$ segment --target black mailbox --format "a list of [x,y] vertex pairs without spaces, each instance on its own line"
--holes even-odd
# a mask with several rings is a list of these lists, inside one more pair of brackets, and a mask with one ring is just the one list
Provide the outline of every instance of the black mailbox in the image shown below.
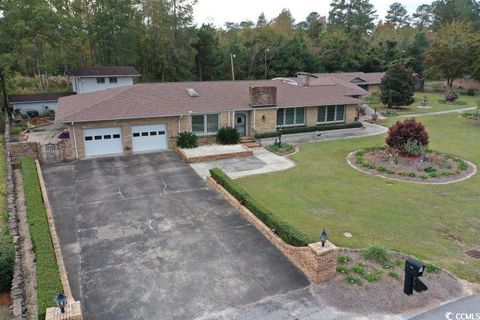
[[421,282],[418,278],[422,276],[425,269],[425,266],[420,261],[410,258],[405,261],[405,276],[404,289],[404,293],[408,295],[412,295],[414,290],[420,292],[428,290],[427,286]]

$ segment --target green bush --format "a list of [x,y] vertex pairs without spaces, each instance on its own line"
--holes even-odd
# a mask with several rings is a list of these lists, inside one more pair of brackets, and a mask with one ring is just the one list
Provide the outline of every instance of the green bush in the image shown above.
[[14,134],[19,134],[27,129],[27,126],[12,126],[10,129],[10,133],[16,135]]
[[397,272],[392,271],[388,273],[389,276],[395,279],[400,279],[400,274]]
[[51,238],[49,226],[36,169],[35,163],[33,159],[29,157],[22,157],[20,160],[24,186],[25,199],[29,228],[36,257],[37,283],[37,289],[38,309],[39,319],[44,319],[46,308],[55,306],[53,299],[59,293],[63,292],[63,290],[55,254]]
[[362,254],[365,259],[368,260],[377,262],[383,265],[389,262],[390,260],[389,254],[387,250],[384,248],[380,246],[376,245],[371,245],[371,246],[364,250]]
[[350,284],[356,284],[360,285],[361,284],[361,280],[360,278],[350,274],[349,273],[346,277],[346,281]]
[[346,263],[352,260],[351,259],[349,256],[345,255],[341,255],[337,257],[337,261],[342,264]]
[[15,251],[14,246],[11,240],[7,237],[0,235],[0,292],[8,292],[10,289],[13,276],[15,259]]
[[368,282],[372,282],[377,281],[380,279],[380,275],[376,273],[370,273],[366,275],[365,278]]
[[430,263],[428,263],[425,267],[426,271],[432,273],[436,273],[440,271],[440,268],[434,264]]
[[339,265],[341,266],[337,266],[336,271],[340,273],[348,274],[350,271],[351,270],[347,267],[343,265]]
[[358,263],[351,268],[351,269],[353,272],[358,274],[362,276],[362,277],[366,276],[366,272],[365,268],[362,263]]
[[[352,123],[350,124],[339,124],[321,125],[309,127],[299,127],[285,128],[281,129],[281,134],[289,134],[302,133],[320,131],[325,131],[342,129],[355,128],[359,128],[363,126],[361,123]],[[267,132],[263,133],[255,134],[255,138],[259,139],[266,138],[276,137],[280,134],[277,132]]]
[[198,147],[198,139],[194,132],[184,131],[179,134],[177,138],[176,145],[181,148],[188,149],[190,149]]
[[236,128],[228,127],[222,127],[224,128],[220,128],[216,135],[216,139],[217,143],[224,145],[231,145],[238,144],[240,141],[240,135]]
[[229,177],[219,168],[214,168],[210,170],[210,172],[212,178],[223,187],[247,208],[258,218],[277,234],[282,240],[291,245],[299,247],[302,246],[307,246],[308,244],[313,242],[309,237],[292,226],[283,222],[269,210],[261,205],[247,192],[233,180]]

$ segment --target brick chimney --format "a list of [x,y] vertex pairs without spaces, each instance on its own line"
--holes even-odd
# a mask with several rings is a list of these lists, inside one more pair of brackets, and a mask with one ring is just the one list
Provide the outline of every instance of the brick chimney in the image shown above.
[[277,87],[273,86],[261,86],[257,87],[249,87],[249,102],[250,106],[255,107],[275,106],[276,104],[277,91]]

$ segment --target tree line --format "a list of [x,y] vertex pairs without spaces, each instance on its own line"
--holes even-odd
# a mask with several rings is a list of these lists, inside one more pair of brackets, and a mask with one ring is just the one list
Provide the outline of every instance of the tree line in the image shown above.
[[240,23],[227,23],[220,28],[207,23],[199,26],[193,24],[194,0],[1,0],[0,5],[0,74],[8,79],[15,73],[31,76],[46,75],[62,75],[69,69],[79,66],[112,65],[133,65],[142,75],[141,81],[231,80],[231,59],[236,79],[261,79],[292,76],[299,71],[319,72],[352,71],[376,72],[385,71],[391,63],[400,61],[416,73],[439,79],[447,79],[449,84],[454,78],[466,76],[480,78],[479,32],[480,28],[480,2],[473,0],[439,0],[419,6],[411,16],[401,3],[396,2],[391,5],[385,17],[379,17],[373,5],[367,0],[332,0],[327,17],[313,11],[302,21],[296,22],[287,8],[276,17],[268,21],[263,13],[254,21],[244,21]]

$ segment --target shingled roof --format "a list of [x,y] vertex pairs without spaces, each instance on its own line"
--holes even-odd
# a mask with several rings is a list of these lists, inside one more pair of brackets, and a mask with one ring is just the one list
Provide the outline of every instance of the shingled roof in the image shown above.
[[102,76],[140,76],[139,72],[133,67],[129,66],[100,66],[98,67],[81,67],[70,71],[68,75],[75,76],[93,77]]
[[[77,95],[60,99],[55,122],[78,122],[171,116],[186,115],[193,113],[217,112],[239,110],[252,110],[249,101],[249,88],[261,86],[277,86],[277,108],[331,105],[358,104],[362,101],[351,96],[359,96],[359,91],[346,86],[336,85],[301,87],[286,83],[279,80],[263,80],[259,81],[221,81],[154,83],[143,83],[124,87]],[[186,92],[187,88],[192,88],[198,93],[199,97],[192,97]],[[362,90],[363,94],[367,92]]]
[[15,103],[40,102],[51,101],[58,101],[59,98],[72,95],[76,94],[73,92],[63,92],[61,93],[38,93],[32,94],[10,95],[9,97],[9,101]]

